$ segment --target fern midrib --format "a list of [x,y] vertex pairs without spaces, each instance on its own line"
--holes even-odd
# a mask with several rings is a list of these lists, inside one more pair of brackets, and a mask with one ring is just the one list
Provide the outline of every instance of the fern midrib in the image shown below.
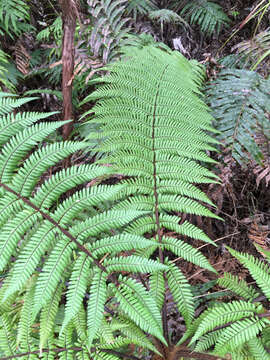
[[[157,103],[160,90],[160,86],[164,75],[169,65],[166,65],[161,75],[155,95],[154,106],[152,125],[152,140],[153,162],[153,167],[154,189],[154,193],[155,205],[154,203],[155,211],[155,216],[157,228],[158,240],[161,245],[162,241],[162,236],[159,217],[159,205],[157,187],[157,168],[155,141],[155,127],[156,117]],[[163,248],[159,247],[159,256],[161,263],[164,263],[164,259],[162,249]]]
[[241,109],[238,116],[234,130],[233,136],[232,139],[233,137],[232,147],[231,158],[233,153],[234,152],[235,144],[237,137],[238,132],[240,124],[240,119],[242,118],[244,111],[245,108],[247,104],[247,100],[246,98],[243,104],[242,103]]
[[[154,103],[154,107],[152,125],[152,140],[153,162],[153,167],[154,189],[154,193],[155,205],[154,203],[155,211],[155,217],[156,221],[157,229],[158,240],[160,245],[162,244],[162,234],[160,225],[159,214],[159,207],[157,187],[157,171],[156,160],[155,137],[155,127],[156,117],[157,103],[160,90],[160,86],[165,73],[169,65],[166,65],[164,68],[159,80],[158,86],[156,92]],[[169,334],[167,320],[167,312],[166,303],[164,303],[162,309],[162,320],[163,326],[164,336],[169,346]],[[164,258],[163,251],[161,246],[159,246],[159,259],[162,264],[164,263]],[[166,277],[163,272],[164,281],[166,282]]]

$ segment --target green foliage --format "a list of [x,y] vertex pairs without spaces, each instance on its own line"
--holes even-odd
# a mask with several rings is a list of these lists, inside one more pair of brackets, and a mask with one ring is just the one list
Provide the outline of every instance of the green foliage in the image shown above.
[[160,22],[161,26],[163,26],[163,24],[170,23],[176,23],[181,24],[187,26],[187,24],[183,18],[173,11],[168,9],[161,9],[159,10],[151,11],[149,14],[149,18],[157,22]]
[[238,259],[240,263],[242,263],[249,271],[252,276],[256,281],[257,284],[260,288],[266,297],[270,300],[270,270],[269,265],[268,263],[264,264],[263,262],[258,259],[256,259],[251,255],[236,252],[235,250],[231,249],[229,249],[230,253]]
[[[207,154],[218,142],[209,135],[215,131],[212,127],[212,118],[200,92],[203,76],[202,67],[194,61],[187,61],[181,54],[151,46],[135,50],[126,58],[107,67],[107,76],[91,81],[99,87],[83,101],[98,101],[89,111],[93,115],[90,121],[100,130],[89,135],[86,142],[58,142],[46,144],[46,137],[66,122],[41,121],[51,114],[12,111],[32,99],[20,99],[8,94],[0,93],[0,253],[0,271],[8,273],[0,290],[0,353],[4,356],[15,356],[24,352],[31,353],[31,357],[66,358],[77,358],[118,359],[117,352],[132,343],[157,352],[145,333],[151,335],[166,345],[164,323],[161,315],[167,288],[184,320],[187,330],[180,342],[193,335],[190,345],[197,351],[209,351],[221,357],[230,352],[233,359],[267,359],[267,346],[270,320],[263,304],[253,301],[259,294],[243,281],[227,274],[217,282],[245,300],[213,304],[195,320],[195,303],[192,288],[182,272],[170,259],[174,255],[210,271],[215,271],[204,256],[182,238],[171,236],[168,232],[214,244],[202,231],[187,220],[180,221],[184,213],[217,218],[208,208],[212,203],[198,187],[198,183],[213,183],[217,178],[202,163],[214,163]],[[248,269],[266,298],[270,299],[270,267],[248,255],[228,249]],[[60,170],[54,166],[75,152],[85,150],[91,141],[102,140],[97,150],[103,155],[96,164],[73,164]],[[105,185],[104,181],[114,174],[121,174],[124,179],[115,185]],[[149,283],[142,283],[136,273],[149,273]]]
[[44,29],[40,31],[37,35],[36,39],[39,41],[47,41],[51,39],[59,43],[59,41],[62,37],[62,19],[59,15],[53,22],[52,24],[48,26]]
[[254,70],[261,63],[263,59],[269,55],[270,47],[270,31],[266,30],[259,33],[254,36],[248,40],[242,41],[234,46],[231,51],[236,51],[239,59],[243,61],[248,65],[251,66],[251,70]]
[[[214,148],[208,144],[216,142],[203,131],[211,129],[211,117],[197,94],[202,77],[201,68],[177,54],[165,52],[154,47],[143,49],[134,59],[115,64],[108,76],[101,80],[107,83],[113,80],[112,87],[100,88],[92,97],[103,95],[94,109],[98,124],[108,118],[110,126],[101,133],[108,137],[100,151],[109,153],[101,162],[111,162],[113,166],[71,164],[69,168],[51,172],[49,178],[45,175],[55,164],[77,151],[84,150],[88,143],[66,141],[43,145],[47,136],[66,122],[42,122],[49,114],[11,112],[20,105],[29,101],[5,94],[1,94],[0,169],[0,252],[0,270],[9,272],[0,291],[0,309],[2,342],[0,349],[7,356],[30,351],[34,357],[43,351],[46,356],[73,357],[73,350],[58,350],[76,347],[81,355],[91,353],[91,358],[105,358],[113,354],[103,353],[101,349],[116,349],[132,342],[153,349],[141,331],[151,334],[165,344],[161,316],[165,289],[160,271],[166,271],[169,288],[189,328],[194,315],[191,287],[178,268],[169,261],[148,259],[155,249],[170,251],[187,260],[215,272],[203,255],[190,245],[171,237],[162,235],[161,230],[177,229],[180,233],[212,243],[204,233],[188,222],[178,225],[180,219],[171,213],[178,211],[215,217],[201,202],[212,205],[209,199],[192,182],[212,182],[215,176],[197,162],[201,160],[211,162],[205,151]],[[127,174],[130,178],[115,186],[99,184],[115,171]],[[156,62],[156,72],[150,73],[142,82],[138,71],[142,53],[147,61],[145,65],[147,70]],[[171,101],[175,102],[167,92],[168,82],[173,94],[180,94],[186,99],[173,114]],[[149,291],[134,277],[137,272],[151,273],[151,291]],[[141,101],[133,104],[132,87],[126,78],[129,73],[133,84],[138,83]],[[137,110],[141,115],[140,126],[124,121],[126,114],[137,121]],[[178,142],[171,136],[176,127],[182,141]],[[165,113],[172,115],[169,124],[163,124]],[[134,274],[133,278],[121,275],[122,271]],[[12,335],[16,339],[16,348],[9,340]],[[151,83],[156,81],[151,92],[147,91]],[[91,186],[80,187],[92,179]],[[150,239],[143,236],[148,232],[153,233]],[[105,313],[113,314],[114,323]],[[10,257],[15,256],[15,263],[10,263]],[[113,311],[117,303],[119,315]],[[85,302],[85,296],[89,291],[89,299]],[[144,159],[150,164],[144,168]],[[151,108],[143,98],[153,104]],[[128,129],[133,136],[125,135]],[[39,335],[35,334],[36,322]],[[111,99],[114,93],[118,100]],[[145,116],[150,110],[151,116]]]
[[136,34],[128,34],[125,39],[121,42],[122,47],[121,45],[120,53],[126,56],[132,55],[134,51],[134,48],[139,49],[141,49],[146,46],[153,46],[164,50],[170,53],[171,49],[166,45],[162,42],[156,42],[153,37],[149,34],[142,34],[138,35]]
[[[264,340],[268,338],[270,326],[269,314],[262,304],[254,301],[258,294],[254,289],[252,289],[242,280],[237,279],[237,277],[226,274],[224,278],[218,280],[219,284],[234,292],[247,300],[235,301],[216,305],[202,313],[193,326],[194,335],[190,344],[196,343],[195,351],[205,351],[214,345],[214,353],[222,357],[227,353],[231,354],[233,360],[244,359],[256,360],[259,359],[269,359],[269,355],[266,350],[268,343]],[[251,255],[243,254],[229,248],[230,253],[234,256],[248,269],[265,296],[269,299],[270,280],[269,276],[270,272],[269,267],[269,263],[265,264]]]
[[173,264],[170,264],[169,270],[167,273],[167,279],[169,288],[173,296],[173,298],[176,303],[179,310],[183,316],[186,324],[187,328],[189,328],[194,317],[195,310],[193,298],[190,285],[189,285],[187,280],[178,267]]
[[18,36],[27,31],[31,29],[29,22],[30,18],[28,1],[20,0],[1,0],[0,5],[0,32],[2,28],[2,30],[6,33],[12,36],[12,32],[13,33]]
[[[102,322],[111,323],[105,318],[104,304],[111,295],[108,287],[111,283],[110,273],[114,273],[116,283],[123,288],[132,281],[117,275],[123,271],[139,272],[144,271],[151,273],[167,268],[163,264],[133,255],[121,258],[119,252],[145,248],[156,243],[141,236],[123,232],[124,226],[145,213],[134,210],[100,210],[100,203],[118,201],[122,195],[119,191],[124,189],[125,185],[112,186],[99,184],[109,171],[106,167],[94,165],[74,165],[55,172],[49,177],[45,175],[50,168],[71,154],[86,147],[86,143],[67,141],[44,145],[42,143],[51,132],[62,126],[65,122],[45,122],[39,121],[52,114],[17,112],[12,111],[32,98],[20,99],[8,94],[0,93],[0,129],[0,206],[1,216],[0,225],[1,271],[8,271],[8,275],[0,291],[1,342],[0,349],[7,355],[30,351],[36,354],[43,349],[69,346],[78,340],[80,351],[89,352],[91,344],[96,345],[100,337],[99,330]],[[134,324],[140,325],[147,318],[147,332],[152,333],[163,341],[162,332],[156,318],[158,312],[151,303],[148,308],[142,307],[143,312],[132,316]],[[141,301],[148,302],[151,298],[143,287],[138,291],[138,298],[134,297],[134,307],[141,306]],[[83,323],[81,316],[83,302],[88,289],[90,293],[87,312],[87,328]],[[96,178],[96,184],[83,189],[79,186]],[[65,292],[67,300],[63,311],[60,304]],[[127,301],[130,295],[121,291],[122,301]],[[35,323],[38,322],[39,336],[35,333]],[[125,336],[124,344],[129,344],[132,340]],[[11,265],[10,259],[13,254],[17,260]],[[12,345],[11,336],[16,340],[17,348]],[[106,253],[106,260],[99,262]],[[95,349],[93,356],[99,356]],[[125,307],[122,312],[130,312]],[[134,284],[135,290],[139,285]],[[110,229],[114,229],[113,236]]]
[[240,279],[236,276],[232,275],[229,273],[224,273],[224,276],[218,279],[217,281],[220,286],[226,288],[230,289],[235,294],[239,296],[244,298],[246,300],[251,300],[255,298],[259,295],[258,294],[253,287],[249,286],[244,280]]
[[123,40],[129,32],[129,28],[127,25],[130,19],[125,16],[125,12],[127,4],[127,0],[118,0],[114,1],[110,0],[87,0],[89,11],[94,22],[89,36],[89,44],[94,56],[101,59],[104,64],[110,61],[119,55],[118,52],[121,40]]
[[190,24],[198,24],[201,30],[201,32],[209,36],[213,35],[215,32],[217,35],[220,33],[222,26],[229,26],[229,18],[224,12],[221,6],[213,2],[206,0],[194,0],[189,2],[183,9],[181,13],[185,18],[189,19]]
[[[211,271],[215,271],[202,254],[185,241],[165,235],[168,230],[214,244],[202,231],[187,221],[179,225],[180,218],[174,212],[216,217],[201,202],[212,205],[208,198],[194,184],[200,182],[209,183],[215,181],[215,176],[198,162],[200,161],[213,162],[206,154],[207,149],[215,150],[211,143],[217,143],[204,130],[211,130],[211,118],[206,107],[198,96],[202,75],[201,67],[196,62],[188,62],[181,54],[158,49],[152,45],[129,53],[129,58],[108,66],[109,74],[103,78],[91,81],[100,84],[98,89],[83,101],[97,100],[97,104],[90,111],[95,114],[90,122],[99,128],[99,132],[90,133],[88,141],[103,139],[102,143],[97,147],[97,151],[105,155],[98,163],[111,164],[110,171],[117,174],[122,174],[128,178],[122,181],[126,186],[122,201],[116,205],[116,209],[123,210],[128,208],[137,211],[144,211],[145,215],[134,221],[127,227],[126,231],[140,236],[150,234],[156,245],[137,253],[148,258],[158,246],[160,255],[165,250]],[[169,268],[166,274],[169,289],[186,323],[188,329],[191,324],[194,314],[194,305],[192,297],[191,287],[179,269],[168,260],[166,264]],[[155,272],[150,278],[150,294],[154,294],[159,310],[164,304],[164,278]],[[126,303],[116,294],[121,306],[129,308],[131,304]],[[145,307],[130,309],[129,316],[134,312],[141,312]],[[149,320],[140,325],[146,330]],[[164,262],[163,254],[159,256],[160,263]],[[124,198],[127,190],[132,196]]]
[[1,83],[5,86],[10,89],[11,87],[11,86],[7,80],[7,67],[6,67],[8,63],[8,56],[5,52],[0,49],[0,83]]
[[215,121],[215,126],[220,132],[219,138],[227,149],[228,147],[232,156],[238,163],[243,164],[251,158],[259,162],[262,160],[262,154],[259,147],[256,142],[256,138],[260,133],[269,138],[270,132],[269,120],[264,114],[270,111],[269,84],[269,79],[262,78],[258,73],[244,70],[230,69],[225,69],[220,72],[216,81],[208,90],[209,99]]
[[136,21],[137,15],[145,15],[152,11],[157,10],[156,0],[128,0],[126,8],[126,11],[127,15],[132,14],[135,21]]

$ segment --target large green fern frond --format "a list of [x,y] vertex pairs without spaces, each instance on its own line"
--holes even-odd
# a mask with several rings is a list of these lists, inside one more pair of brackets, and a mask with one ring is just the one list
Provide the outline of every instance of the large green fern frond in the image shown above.
[[[205,106],[197,96],[198,88],[196,82],[200,82],[200,77],[188,61],[176,53],[168,54],[156,48],[150,47],[140,51],[129,61],[122,61],[110,67],[110,75],[98,81],[104,84],[95,92],[85,99],[85,101],[100,99],[97,105],[91,111],[95,111],[95,116],[92,121],[101,125],[100,136],[106,138],[99,150],[109,155],[99,161],[112,164],[111,171],[124,174],[132,178],[124,182],[134,196],[118,204],[117,208],[130,208],[147,211],[151,215],[145,218],[148,222],[149,230],[158,231],[156,221],[158,216],[160,228],[165,227],[176,230],[180,233],[206,241],[211,242],[209,238],[193,225],[186,222],[179,226],[177,216],[168,215],[174,211],[210,216],[215,216],[198,201],[202,201],[212,205],[208,198],[193,184],[200,182],[214,182],[215,175],[199,164],[197,160],[212,161],[206,154],[206,150],[215,149],[208,144],[215,141],[203,131],[211,129],[211,118]],[[141,228],[144,220],[139,220],[137,226]],[[91,134],[89,138],[96,138],[100,134]],[[131,225],[131,231],[135,231],[136,225]],[[139,72],[142,67],[144,76]],[[155,62],[155,70],[151,67]]]
[[[163,251],[168,250],[184,259],[211,271],[215,271],[202,254],[190,245],[179,239],[166,236],[166,231],[170,230],[214,244],[202,231],[187,221],[179,224],[180,219],[175,213],[186,213],[215,217],[205,205],[214,206],[211,202],[195,183],[213,183],[217,178],[199,161],[214,162],[206,153],[207,150],[215,150],[214,145],[217,141],[207,134],[205,130],[212,132],[211,119],[207,108],[198,95],[203,76],[201,67],[194,62],[189,62],[179,54],[149,46],[136,51],[126,59],[108,67],[109,75],[92,82],[100,85],[97,90],[83,101],[97,100],[97,105],[90,110],[94,113],[94,122],[101,130],[88,136],[89,141],[103,138],[102,145],[97,149],[106,155],[98,163],[111,164],[110,169],[112,173],[123,174],[128,178],[121,182],[127,186],[124,190],[133,195],[125,198],[116,205],[115,209],[123,211],[128,208],[134,211],[144,211],[145,214],[133,221],[126,229],[130,233],[139,235],[152,234],[152,243],[137,254],[141,256],[150,257],[155,249],[159,247],[159,259],[160,265],[164,262]],[[181,272],[171,264],[167,277],[170,290],[188,326],[191,324],[194,310],[189,286]],[[150,292],[155,295],[158,308],[162,309],[165,288],[163,278],[158,274],[153,274],[150,280]],[[121,261],[121,266],[131,270],[132,263],[125,264],[124,257]]]

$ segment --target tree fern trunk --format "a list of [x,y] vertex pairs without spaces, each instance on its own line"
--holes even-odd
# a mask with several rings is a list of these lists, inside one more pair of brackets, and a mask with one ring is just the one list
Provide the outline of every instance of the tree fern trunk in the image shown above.
[[72,98],[72,84],[74,68],[74,37],[76,26],[76,6],[73,0],[59,0],[60,5],[62,9],[63,36],[62,45],[62,82],[63,104],[63,120],[73,120],[63,126],[63,138],[66,140],[72,132],[74,117],[73,119]]

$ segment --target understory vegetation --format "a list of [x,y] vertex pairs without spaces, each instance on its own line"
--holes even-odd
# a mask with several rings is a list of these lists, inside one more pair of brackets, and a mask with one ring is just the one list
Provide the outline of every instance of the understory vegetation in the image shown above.
[[270,355],[270,96],[269,60],[270,56],[270,1],[168,0],[56,0],[49,1],[5,0],[0,2],[0,341],[0,360],[18,359],[161,360],[270,360]]

